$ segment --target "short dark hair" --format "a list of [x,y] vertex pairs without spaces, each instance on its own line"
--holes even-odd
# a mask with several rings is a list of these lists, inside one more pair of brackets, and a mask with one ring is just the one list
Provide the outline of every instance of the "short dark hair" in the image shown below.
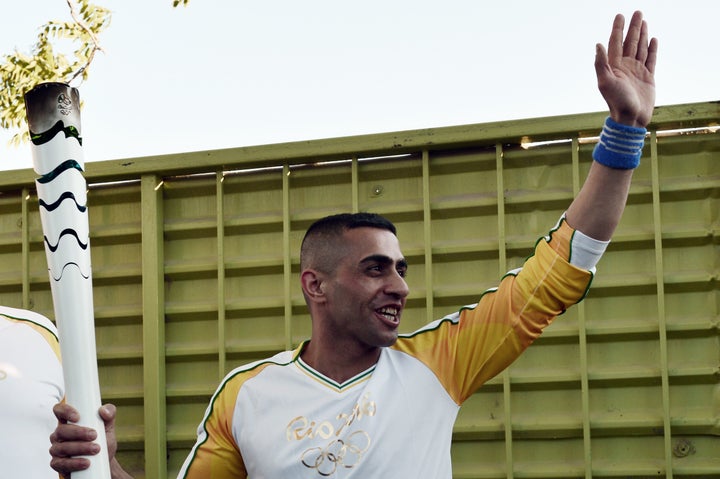
[[312,257],[320,250],[324,250],[325,253],[329,253],[328,248],[330,240],[338,238],[347,230],[364,227],[368,227],[382,229],[386,230],[397,236],[397,231],[395,225],[388,219],[378,214],[363,212],[358,213],[343,213],[327,216],[316,221],[309,227],[304,236],[301,247],[301,268],[307,267],[307,261]]
[[343,213],[327,216],[316,221],[309,227],[305,235],[305,238],[312,234],[318,233],[331,234],[342,234],[343,231],[362,227],[370,227],[388,230],[397,235],[396,227],[390,220],[378,214],[363,212],[358,213]]

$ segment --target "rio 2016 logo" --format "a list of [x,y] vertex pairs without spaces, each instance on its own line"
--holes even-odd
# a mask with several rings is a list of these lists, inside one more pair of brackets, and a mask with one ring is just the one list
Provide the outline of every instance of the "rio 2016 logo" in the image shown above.
[[349,431],[350,426],[364,418],[374,416],[376,412],[376,405],[367,392],[353,407],[351,412],[338,414],[335,421],[326,420],[317,422],[302,416],[294,418],[288,425],[286,433],[288,441],[298,441],[309,440],[317,438],[330,439],[328,443],[323,446],[317,446],[306,449],[302,454],[300,459],[302,464],[309,469],[313,469],[321,476],[326,477],[334,475],[340,467],[348,469],[358,466],[371,443],[370,435],[364,430]]
[[367,451],[370,445],[370,439],[368,435],[365,431],[355,431],[345,438],[333,440],[323,448],[319,447],[310,448],[304,452],[301,459],[303,465],[311,469],[315,469],[320,476],[327,477],[333,475],[339,467],[348,468],[352,468],[360,463],[364,453]]

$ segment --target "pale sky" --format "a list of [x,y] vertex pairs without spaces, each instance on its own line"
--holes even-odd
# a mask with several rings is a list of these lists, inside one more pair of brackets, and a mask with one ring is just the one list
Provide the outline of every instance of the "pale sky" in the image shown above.
[[[600,111],[607,108],[596,87],[593,63],[596,42],[606,43],[615,13],[623,13],[628,20],[636,8],[644,11],[651,34],[659,39],[660,49],[656,77],[658,106],[720,100],[720,59],[717,36],[720,8],[719,0],[590,0],[367,0],[351,2],[340,0],[191,0],[188,7],[172,9],[171,0],[95,0],[113,11],[112,25],[99,37],[105,53],[99,53],[90,69],[90,78],[78,86],[83,101],[82,128],[85,162],[395,131]],[[0,54],[10,53],[16,48],[29,53],[40,26],[50,19],[70,20],[66,0],[3,0],[0,34]],[[9,147],[9,133],[0,129],[0,169],[32,168],[31,146]]]

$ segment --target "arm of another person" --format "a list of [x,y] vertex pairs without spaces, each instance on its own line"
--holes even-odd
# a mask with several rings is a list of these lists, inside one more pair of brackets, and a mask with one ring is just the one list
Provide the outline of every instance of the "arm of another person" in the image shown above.
[[[80,420],[78,411],[68,404],[60,403],[53,408],[54,413],[58,420],[58,426],[50,437],[51,443],[51,467],[63,477],[69,478],[73,472],[87,469],[90,465],[90,460],[77,456],[87,456],[94,455],[100,452],[98,444],[93,442],[98,435],[94,429],[71,424]],[[133,479],[120,465],[115,457],[117,445],[114,429],[116,410],[115,405],[107,404],[100,408],[99,413],[104,422],[110,461],[110,470],[112,479]]]
[[[235,445],[230,423],[219,411],[233,411],[239,388],[242,382],[237,382],[231,387],[224,383],[219,387],[219,393],[213,396],[212,402],[209,408],[215,412],[204,418],[202,426],[198,432],[198,441],[183,465],[180,474],[187,478],[247,478],[242,456]],[[52,409],[58,420],[58,425],[50,437],[51,467],[65,478],[70,478],[72,472],[88,469],[91,462],[81,456],[90,456],[101,453],[99,445],[93,442],[97,436],[95,429],[76,425],[80,418],[78,411],[68,404],[60,403]],[[115,457],[117,442],[114,429],[116,412],[115,405],[107,404],[100,408],[99,413],[104,422],[110,462],[111,479],[134,479],[121,466]]]
[[[623,42],[624,18],[621,14],[615,17],[607,51],[600,43],[596,48],[595,66],[599,89],[609,107],[611,119],[618,124],[644,129],[650,121],[654,109],[655,95],[654,75],[658,43],[655,38],[649,39],[647,25],[640,12],[635,12],[631,20],[626,37]],[[606,241],[610,239],[622,215],[628,194],[633,170],[609,167],[594,160],[581,190],[566,212],[569,225],[595,240]]]

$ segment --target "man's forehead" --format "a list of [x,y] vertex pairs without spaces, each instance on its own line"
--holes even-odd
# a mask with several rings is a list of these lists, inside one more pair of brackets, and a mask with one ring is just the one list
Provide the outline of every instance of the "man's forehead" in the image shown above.
[[400,247],[398,238],[390,231],[381,228],[365,227],[358,227],[345,231],[344,236],[353,248],[366,253],[362,256],[369,255],[384,255],[397,260],[403,257]]

